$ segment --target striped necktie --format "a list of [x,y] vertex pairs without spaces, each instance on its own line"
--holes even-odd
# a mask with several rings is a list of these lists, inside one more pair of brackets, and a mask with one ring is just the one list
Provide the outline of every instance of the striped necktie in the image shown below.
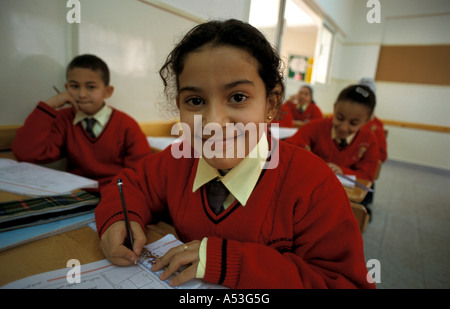
[[93,128],[96,122],[97,121],[93,118],[87,118],[85,119],[86,125],[86,131],[89,135],[90,137],[94,138],[96,137],[93,131]]
[[210,207],[215,214],[220,214],[224,209],[223,203],[229,194],[228,190],[222,182],[216,178],[212,180],[206,184],[207,195],[208,203]]

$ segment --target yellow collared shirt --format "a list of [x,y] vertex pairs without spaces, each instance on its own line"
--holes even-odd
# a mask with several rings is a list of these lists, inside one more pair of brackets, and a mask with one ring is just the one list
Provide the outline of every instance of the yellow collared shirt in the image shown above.
[[266,135],[264,133],[255,148],[235,167],[228,171],[222,171],[222,174],[216,169],[212,167],[202,158],[199,159],[197,170],[193,185],[193,192],[197,191],[202,186],[211,180],[216,178],[220,179],[230,192],[231,193],[223,204],[225,209],[233,203],[236,198],[244,207],[258,180],[268,156],[268,143]]

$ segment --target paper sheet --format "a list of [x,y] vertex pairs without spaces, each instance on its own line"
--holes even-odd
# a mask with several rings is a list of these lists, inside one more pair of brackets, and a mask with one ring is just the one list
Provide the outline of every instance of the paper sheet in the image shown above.
[[172,144],[177,142],[180,141],[181,141],[181,139],[174,137],[155,137],[147,136],[147,141],[149,142],[150,146],[160,150],[163,150]]
[[[336,175],[340,181],[343,186],[346,187],[350,188],[354,188],[355,184],[355,183],[349,180],[344,178],[337,174]],[[345,175],[346,177],[356,181],[356,176],[354,175]]]
[[286,139],[294,135],[298,130],[298,128],[290,128],[274,126],[271,126],[270,129],[273,136],[281,140]]
[[[151,271],[151,267],[157,258],[165,254],[171,248],[183,244],[170,234],[153,243],[145,246],[137,265],[126,267],[115,266],[105,259],[97,262],[81,265],[80,278],[81,283],[69,283],[67,276],[72,268],[66,268],[40,274],[22,279],[3,286],[2,289],[168,289],[172,288],[168,283],[169,279],[165,281],[160,281],[159,276],[162,271],[156,272]],[[193,279],[188,282],[178,287],[182,289],[195,289],[224,288],[221,286],[206,283],[200,280]]]
[[85,188],[98,188],[98,182],[87,178],[61,171],[56,170],[25,162],[18,162],[8,159],[0,159],[0,190],[6,191],[22,195],[31,196],[43,196],[58,195],[71,192],[78,189]]

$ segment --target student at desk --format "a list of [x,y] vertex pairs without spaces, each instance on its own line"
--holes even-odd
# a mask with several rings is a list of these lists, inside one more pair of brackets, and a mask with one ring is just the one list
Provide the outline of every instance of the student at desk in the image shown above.
[[283,104],[278,115],[277,114],[276,122],[279,122],[279,125],[283,127],[299,127],[307,123],[312,120],[317,119],[322,119],[323,117],[322,112],[313,99],[313,90],[311,86],[306,84],[301,86],[297,94],[294,95],[287,101]]
[[[135,245],[130,251],[124,244],[126,232],[120,194],[117,185],[111,184],[102,191],[102,200],[96,210],[96,220],[101,246],[107,258],[118,265],[128,265],[136,261],[145,242],[144,227],[158,215],[168,211],[178,235],[185,244],[174,248],[158,260],[154,266],[155,271],[167,266],[160,279],[166,280],[181,266],[187,267],[169,281],[171,285],[177,285],[196,277],[212,283],[218,283],[233,288],[374,288],[366,279],[367,273],[359,228],[350,207],[345,191],[331,171],[321,160],[306,150],[271,138],[267,133],[267,126],[273,118],[281,101],[283,78],[279,56],[259,30],[248,24],[235,20],[211,21],[197,26],[186,35],[171,53],[160,71],[167,93],[172,95],[179,109],[186,140],[142,160],[137,171],[125,169],[116,177],[121,179]],[[210,132],[205,127],[224,128],[230,124],[243,124],[256,130],[234,131],[232,137]],[[245,149],[243,156],[226,152],[230,149]],[[181,147],[184,155],[180,156]]]
[[362,85],[352,85],[343,89],[340,93],[334,105],[334,112],[333,117],[313,121],[304,126],[293,136],[285,141],[305,147],[323,159],[336,174],[356,175],[356,177],[368,180],[373,181],[378,165],[379,152],[376,137],[365,125],[369,120],[374,110],[376,102],[375,94],[371,91],[369,87]]
[[[58,94],[43,102],[42,100],[27,118],[23,126],[18,130],[11,149],[18,160],[36,163],[50,163],[63,157],[67,158],[67,172],[90,178],[99,181],[100,188],[107,184],[123,167],[136,168],[138,161],[152,151],[144,134],[135,120],[126,114],[107,105],[104,100],[112,96],[114,88],[109,83],[109,69],[104,61],[93,55],[81,55],[74,58],[68,66],[66,74],[67,80],[65,87],[67,91]],[[67,103],[72,104],[71,108],[61,108]]]

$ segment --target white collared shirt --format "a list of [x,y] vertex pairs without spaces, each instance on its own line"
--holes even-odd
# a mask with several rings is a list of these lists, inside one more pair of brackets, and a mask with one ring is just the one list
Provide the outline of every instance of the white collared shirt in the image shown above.
[[[355,133],[351,135],[350,135],[346,138],[347,144],[348,145],[350,144],[354,137],[355,137],[356,133]],[[332,140],[335,140],[337,138],[336,133],[334,127],[332,127],[331,130],[331,136]],[[341,140],[340,138],[339,141]]]
[[96,121],[94,126],[93,129],[95,136],[98,136],[102,131],[105,126],[108,122],[112,113],[112,108],[105,104],[104,105],[96,114],[92,115],[88,115],[81,111],[78,111],[75,115],[73,122],[74,126],[81,122],[82,126],[86,129],[86,124],[83,120],[87,118],[94,118]]

